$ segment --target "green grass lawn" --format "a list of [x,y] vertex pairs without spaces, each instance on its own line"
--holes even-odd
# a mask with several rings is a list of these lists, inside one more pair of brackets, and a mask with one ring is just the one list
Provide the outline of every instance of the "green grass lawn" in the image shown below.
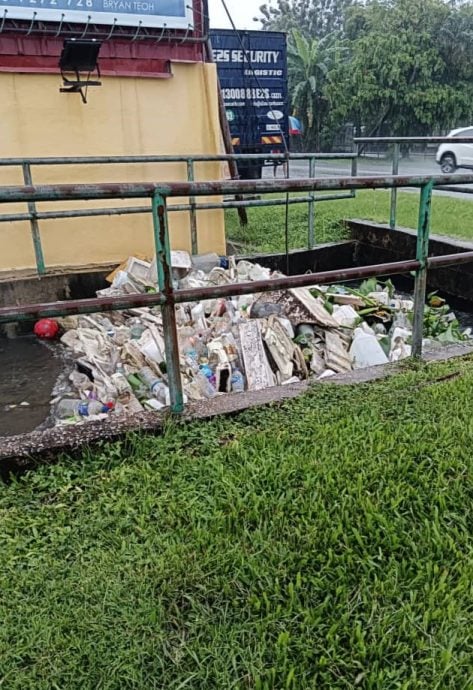
[[162,436],[139,436],[39,468],[0,490],[0,686],[9,690],[123,690],[127,689],[258,690],[330,689],[469,690],[473,687],[473,452],[473,358],[443,364],[410,366],[400,375],[385,381],[356,387],[318,386],[297,400],[224,418],[184,425],[170,424]]
[[[349,218],[357,218],[387,223],[389,218],[390,192],[382,190],[357,192],[356,199],[322,202],[316,205],[316,242],[321,243],[344,239],[346,235],[341,220]],[[248,208],[249,223],[247,227],[241,228],[238,221],[237,212],[233,210],[226,212],[226,228],[228,238],[243,243],[251,250],[268,252],[284,251],[285,215],[285,207]],[[432,205],[432,232],[449,236],[469,239],[473,239],[473,201],[444,196],[434,195]],[[289,239],[291,249],[307,246],[307,204],[289,206]],[[400,192],[398,196],[397,224],[402,227],[417,228],[419,193]]]

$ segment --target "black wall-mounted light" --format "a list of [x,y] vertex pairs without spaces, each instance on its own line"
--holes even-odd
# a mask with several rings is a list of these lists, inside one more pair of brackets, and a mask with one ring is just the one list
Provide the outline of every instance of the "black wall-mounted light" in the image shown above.
[[[98,61],[99,52],[102,44],[94,39],[66,39],[63,44],[63,48],[60,56],[59,65],[63,82],[63,86],[59,91],[63,93],[80,93],[83,103],[87,103],[87,90],[89,86],[100,86],[102,81],[90,79],[91,74],[95,72],[100,80],[100,71]],[[81,78],[80,73],[85,71],[88,75],[84,78]],[[74,74],[75,80],[65,75],[66,73]]]

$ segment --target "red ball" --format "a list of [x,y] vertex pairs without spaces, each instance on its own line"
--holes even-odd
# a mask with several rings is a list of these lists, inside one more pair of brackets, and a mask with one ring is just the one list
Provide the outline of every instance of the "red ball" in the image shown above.
[[39,338],[49,339],[53,339],[57,337],[59,330],[59,326],[57,322],[53,319],[46,318],[40,320],[36,323],[34,327],[34,331],[35,335]]

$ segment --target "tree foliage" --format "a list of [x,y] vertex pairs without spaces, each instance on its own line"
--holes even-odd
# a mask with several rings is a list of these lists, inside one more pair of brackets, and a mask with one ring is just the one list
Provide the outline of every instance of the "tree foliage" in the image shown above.
[[292,97],[293,108],[302,121],[305,134],[305,142],[307,149],[320,149],[323,126],[328,115],[330,107],[328,96],[331,76],[335,73],[335,66],[339,64],[343,48],[335,34],[329,34],[320,39],[314,38],[308,39],[296,29],[292,29],[288,49],[289,75],[289,86]]
[[[422,135],[446,131],[452,127],[473,124],[473,3],[445,2],[441,0],[369,0],[363,3],[346,0],[278,0],[277,7],[270,12],[266,9],[264,25],[268,28],[299,26],[291,31],[289,42],[290,89],[294,106],[306,125],[306,147],[331,147],[334,132],[345,122],[353,123],[358,134]],[[319,19],[314,19],[318,9],[320,13]]]
[[261,6],[260,10],[263,15],[260,19],[264,29],[273,30],[287,31],[295,28],[307,38],[321,38],[334,32],[340,32],[343,28],[344,17],[347,10],[357,0],[277,0],[275,5],[269,3]]

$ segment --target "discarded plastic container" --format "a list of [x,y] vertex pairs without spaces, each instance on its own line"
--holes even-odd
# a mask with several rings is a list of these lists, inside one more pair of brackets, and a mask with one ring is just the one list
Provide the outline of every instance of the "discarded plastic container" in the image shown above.
[[239,281],[242,282],[248,281],[250,272],[253,267],[252,263],[246,260],[242,260],[238,262],[236,268],[237,272]]
[[199,270],[209,274],[211,270],[216,267],[220,267],[221,263],[220,257],[215,253],[209,253],[205,254],[201,254],[192,256],[192,266],[194,270]]
[[295,335],[294,329],[289,319],[288,319],[284,317],[279,317],[279,321],[282,326],[290,339],[294,339]]
[[204,329],[208,327],[205,319],[204,308],[202,303],[196,303],[191,309],[191,316],[195,326],[200,329]]
[[301,323],[296,326],[295,331],[296,336],[298,337],[302,336],[311,341],[314,337],[314,325],[310,324]]
[[236,393],[237,392],[243,392],[245,389],[245,379],[242,373],[238,368],[234,367],[231,379],[231,384],[232,392]]
[[274,303],[266,302],[256,302],[251,305],[250,312],[250,318],[267,318],[272,315],[281,315],[283,310],[282,305]]
[[159,380],[150,367],[142,367],[139,371],[139,378],[150,388]]
[[169,390],[166,384],[154,374],[150,367],[142,367],[139,372],[139,377],[147,386],[155,398],[166,404],[169,398]]
[[154,398],[153,398],[145,401],[144,401],[143,405],[145,409],[148,409],[154,411],[158,411],[162,410],[165,406],[166,405]]
[[358,369],[387,363],[388,359],[375,335],[367,333],[361,328],[356,328],[354,332],[354,336],[349,353],[353,360],[353,368]]
[[216,385],[216,379],[215,374],[211,367],[207,364],[200,364],[199,368],[201,372],[215,388]]
[[105,405],[98,401],[86,401],[79,399],[71,399],[65,398],[60,400],[56,408],[55,414],[60,419],[67,419],[74,416],[79,416],[86,417],[103,413],[107,413],[112,409],[113,405],[109,404]]
[[375,301],[379,304],[385,306],[389,306],[390,300],[389,293],[384,290],[373,292],[368,293],[367,297]]
[[391,350],[389,356],[390,362],[396,362],[406,358],[410,357],[412,353],[412,346],[405,343],[405,341],[401,337],[393,338],[393,342]]
[[199,390],[202,395],[206,398],[210,399],[216,396],[217,392],[215,388],[211,383],[207,377],[199,370],[197,370],[194,375]]
[[133,340],[139,340],[143,334],[146,328],[138,318],[134,318],[130,323],[130,335]]
[[90,389],[93,387],[93,383],[86,374],[81,373],[75,370],[70,374],[69,379],[75,389],[82,392]]
[[132,393],[132,388],[126,377],[123,373],[117,372],[110,377],[116,389],[117,393],[119,397],[123,395]]
[[389,333],[391,337],[397,328],[408,330],[412,330],[412,324],[407,314],[401,311],[396,313],[393,318],[392,325]]
[[335,376],[337,372],[334,371],[330,369],[326,369],[325,371],[320,374],[317,378],[317,380],[323,380],[330,377]]
[[165,359],[162,352],[156,343],[151,339],[146,342],[143,346],[141,340],[138,346],[140,350],[146,357],[159,364]]
[[345,327],[352,328],[359,319],[359,315],[353,307],[349,305],[342,305],[344,306],[335,307],[333,313],[334,318],[341,326]]

